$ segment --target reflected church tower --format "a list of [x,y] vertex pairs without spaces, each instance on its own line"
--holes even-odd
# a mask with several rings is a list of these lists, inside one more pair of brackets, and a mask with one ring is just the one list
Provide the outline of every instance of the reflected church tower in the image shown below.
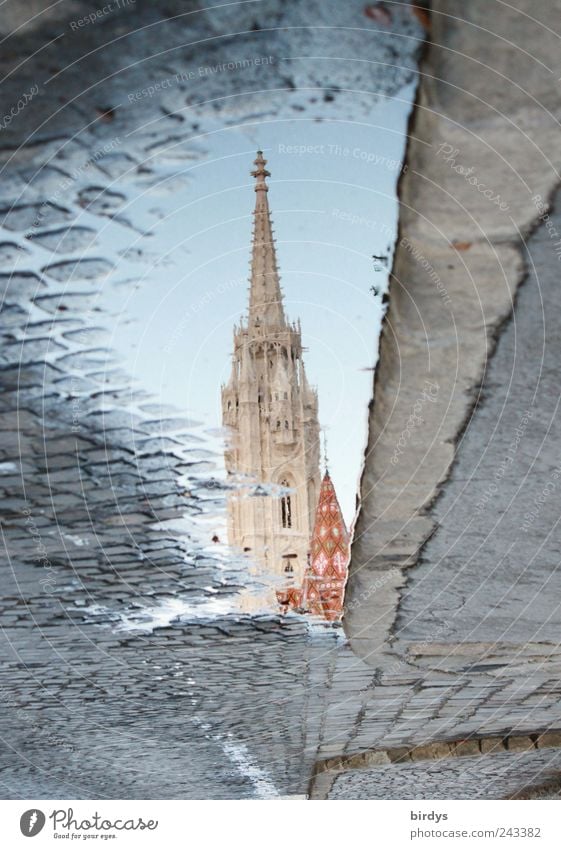
[[242,486],[232,491],[228,501],[228,532],[230,545],[250,554],[261,573],[278,577],[281,582],[301,586],[308,560],[317,501],[320,489],[318,403],[317,392],[308,385],[304,367],[300,322],[289,324],[284,312],[269,208],[266,161],[258,150],[253,173],[256,193],[248,311],[247,319],[234,329],[232,372],[227,385],[222,387],[222,419],[230,434],[225,454],[226,469]]

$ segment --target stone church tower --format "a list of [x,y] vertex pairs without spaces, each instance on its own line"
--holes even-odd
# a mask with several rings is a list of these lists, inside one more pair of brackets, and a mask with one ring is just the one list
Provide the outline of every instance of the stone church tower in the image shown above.
[[228,384],[222,387],[222,420],[230,434],[225,454],[226,470],[241,485],[232,491],[228,504],[229,544],[253,557],[258,574],[275,576],[280,584],[301,584],[306,568],[320,487],[318,401],[316,392],[308,383],[304,369],[300,323],[288,323],[284,312],[268,200],[266,161],[258,150],[253,173],[256,194],[248,312],[246,320],[234,329],[234,346],[231,375]]

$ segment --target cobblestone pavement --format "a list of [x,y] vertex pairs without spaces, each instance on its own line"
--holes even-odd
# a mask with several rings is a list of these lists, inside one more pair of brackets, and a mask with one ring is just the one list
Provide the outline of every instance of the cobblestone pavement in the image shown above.
[[[561,752],[535,754],[499,754],[485,757],[463,758],[460,764],[454,762],[440,761],[348,772],[344,778],[336,779],[329,798],[338,799],[503,799],[516,792],[520,784],[520,774],[525,775],[529,783],[544,783],[551,772],[557,777],[561,766]],[[554,798],[559,798],[559,788]],[[418,823],[418,828],[423,828],[423,823]]]
[[[27,364],[4,368],[1,465],[3,500],[2,622],[2,785],[4,797],[243,798],[305,793],[315,755],[326,682],[340,636],[333,628],[312,627],[297,618],[245,617],[220,613],[221,606],[235,600],[238,573],[205,540],[195,520],[208,509],[219,509],[224,493],[198,460],[191,462],[188,436],[168,437],[182,422],[146,419],[135,429],[115,405],[106,415],[99,413],[89,385],[80,393],[75,384],[78,379],[57,366],[52,379],[45,376],[50,366],[35,361],[35,352]],[[42,338],[43,328],[30,321],[19,357],[35,349],[30,338]],[[68,394],[68,380],[81,405],[79,434],[72,431],[77,409]],[[88,417],[106,417],[105,427],[89,426]],[[96,381],[83,357],[84,382]],[[99,382],[99,393],[106,397],[107,386]],[[111,388],[114,406],[121,395]],[[181,530],[168,527],[175,520]]]
[[[547,227],[539,227],[527,242],[528,277],[519,290],[513,319],[505,326],[488,366],[479,404],[466,431],[449,479],[433,511],[439,526],[411,573],[397,613],[393,656],[384,648],[372,659],[378,667],[378,687],[338,706],[337,722],[357,730],[347,742],[345,752],[514,733],[534,733],[561,725],[561,652],[559,646],[559,580],[558,491],[559,397],[553,388],[558,358],[556,345],[561,317],[558,300],[559,266],[550,232],[561,233],[561,211],[558,195]],[[557,752],[484,756],[475,761],[467,773],[465,761],[408,767],[361,772],[334,780],[333,798],[357,798],[356,794],[373,793],[375,798],[413,798],[422,786],[423,798],[446,798],[446,793],[461,793],[465,799],[479,793],[477,774],[492,798],[506,795],[517,786],[543,781],[560,769]],[[343,690],[346,671],[334,674],[334,690]],[[338,754],[332,741],[320,750],[327,759]],[[483,445],[485,471],[472,472],[481,460]],[[442,768],[442,785],[436,779]],[[333,730],[325,738],[333,741]]]
[[[117,374],[107,369],[98,377],[96,355],[80,355],[80,371],[42,362],[36,345],[57,349],[50,322],[37,315],[26,327],[24,344],[18,343],[19,326],[14,321],[3,355],[17,349],[16,363],[3,368],[1,472],[5,555],[0,575],[2,589],[1,782],[5,798],[33,797],[240,798],[304,793],[314,761],[324,685],[339,637],[333,629],[313,628],[295,618],[241,617],[219,611],[236,597],[238,572],[208,540],[196,521],[209,510],[220,510],[223,493],[182,426],[181,420],[154,419],[151,407],[136,427],[118,405],[124,394]],[[6,316],[20,319],[19,303],[6,306]],[[98,398],[111,395],[111,409],[103,411]],[[79,406],[80,432],[73,431]]]
[[[304,794],[315,761],[371,749],[490,734],[533,733],[559,721],[561,661],[551,620],[555,594],[535,600],[543,585],[556,587],[554,536],[549,537],[535,571],[519,570],[502,618],[475,621],[482,577],[478,570],[464,574],[436,620],[424,600],[440,593],[426,564],[416,567],[402,609],[398,653],[383,644],[370,666],[353,655],[334,629],[312,627],[297,617],[243,617],[231,612],[242,574],[209,537],[205,516],[222,510],[224,494],[216,478],[216,456],[203,426],[157,404],[128,375],[111,352],[111,309],[121,310],[145,262],[154,263],[149,226],[166,211],[160,197],[148,217],[137,215],[134,202],[142,192],[174,183],[184,162],[201,162],[205,152],[192,134],[273,113],[288,116],[316,107],[307,88],[329,85],[340,115],[354,117],[362,101],[347,91],[357,87],[356,66],[343,65],[334,87],[334,62],[308,69],[297,61],[267,66],[267,83],[285,93],[247,96],[248,85],[262,88],[262,76],[224,74],[195,93],[181,74],[224,60],[213,40],[228,25],[246,33],[239,42],[240,56],[257,31],[262,52],[285,56],[286,23],[322,22],[323,4],[290,4],[290,19],[284,5],[271,2],[220,10],[220,20],[171,2],[162,7],[137,1],[134,18],[125,10],[74,32],[64,15],[26,26],[1,59],[8,103],[31,91],[31,102],[2,128],[0,208],[2,275],[4,285],[0,465],[5,553],[0,574],[2,592],[1,779],[4,797],[246,798]],[[335,777],[334,798],[443,797],[485,791],[492,798],[540,781],[559,766],[557,753],[483,755],[472,763],[396,766]],[[370,87],[390,95],[412,77],[414,46],[392,62],[393,41],[381,37],[377,49],[390,66],[369,65]],[[554,359],[544,360],[530,453],[518,451],[516,469],[524,475],[554,407]],[[453,579],[458,561],[449,555],[445,515],[463,523],[454,499],[462,477],[461,455],[437,532],[427,551]],[[513,324],[502,338],[479,417],[484,431],[501,401],[501,371],[513,362]],[[521,290],[515,331],[534,360],[538,343],[525,316],[536,309],[536,288],[529,282]],[[515,566],[509,553],[485,573],[485,599],[495,608],[505,578]],[[539,269],[551,333],[556,333],[555,263],[548,252],[547,268]],[[301,27],[290,51],[321,55],[328,45],[324,30]],[[488,468],[495,468],[509,443],[509,428],[490,439]],[[524,380],[537,378],[528,359],[517,355],[514,375],[525,403]],[[147,83],[180,74],[174,93],[141,94]],[[513,528],[506,519],[486,557],[495,560]],[[419,28],[404,19],[398,23],[406,45],[418,42]],[[336,52],[356,56],[352,21]],[[360,8],[363,23],[363,4],[336,5],[342,26]],[[537,233],[530,249],[540,265],[544,235]],[[554,524],[554,498],[544,501],[542,517]],[[177,98],[193,108],[187,116],[177,112]],[[134,92],[141,93],[132,110],[125,108]],[[513,426],[518,426],[519,408],[508,413]],[[462,446],[469,467],[469,436]],[[545,457],[541,476],[554,467]]]
[[[385,338],[382,343],[371,425],[371,451],[363,480],[362,514],[353,550],[345,627],[354,648],[377,670],[377,687],[356,697],[346,709],[361,719],[343,754],[460,739],[473,746],[493,735],[532,734],[561,727],[559,623],[559,396],[555,378],[559,356],[559,237],[561,222],[558,169],[543,166],[543,152],[559,150],[559,88],[550,73],[527,75],[520,60],[534,63],[556,55],[558,36],[537,37],[544,27],[535,19],[534,39],[525,22],[531,5],[521,0],[491,19],[489,3],[472,3],[467,17],[463,3],[433,3],[433,43],[421,67],[421,91],[412,124],[407,173],[402,186],[402,239],[397,250]],[[333,776],[333,797],[412,795],[471,797],[480,792],[494,798],[559,774],[558,754],[532,751],[520,755],[484,753],[467,769],[463,759],[376,769],[345,772],[345,757]],[[469,167],[484,182],[509,201],[508,217],[486,201],[464,177]],[[438,386],[438,399],[421,403],[422,412],[412,428],[407,423],[427,377]],[[520,126],[536,130],[525,150],[513,140]],[[493,54],[485,40],[499,38],[515,47]],[[480,50],[493,66],[473,69]],[[518,73],[534,92],[532,97],[517,84]],[[325,758],[337,758],[334,747],[325,746]],[[452,162],[441,154],[452,141]],[[334,687],[341,687],[345,672],[334,676]],[[402,436],[405,446],[399,455],[393,454]],[[506,84],[497,89],[496,74],[500,72]],[[352,727],[352,716],[336,719]],[[513,127],[503,116],[517,115]],[[536,108],[544,121],[530,116]]]
[[[503,331],[488,366],[481,397],[463,439],[452,473],[433,511],[439,528],[426,546],[404,594],[397,624],[400,638],[422,642],[439,627],[438,642],[456,642],[459,638],[482,642],[502,641],[515,644],[528,641],[558,644],[561,589],[559,515],[558,494],[561,482],[558,447],[561,441],[561,421],[557,388],[558,346],[561,330],[561,311],[559,307],[559,260],[551,233],[561,234],[561,196],[557,194],[549,221],[552,229],[540,226],[529,240],[526,261],[530,273],[518,292],[514,317]],[[430,607],[420,599],[431,599]]]
[[[528,277],[519,290],[513,318],[505,326],[487,368],[480,401],[465,432],[451,475],[433,510],[439,526],[409,574],[409,582],[401,597],[391,648],[384,646],[370,659],[378,671],[379,686],[356,701],[353,709],[361,716],[360,727],[347,751],[499,734],[536,732],[559,727],[561,720],[561,652],[559,646],[559,573],[558,445],[561,437],[557,393],[552,386],[557,370],[560,312],[558,295],[559,265],[549,228],[539,227],[527,242]],[[561,233],[561,209],[558,195],[549,220],[554,231]],[[343,689],[344,670],[334,675],[334,687]],[[474,472],[484,451],[484,470]],[[325,757],[337,754],[330,748]]]

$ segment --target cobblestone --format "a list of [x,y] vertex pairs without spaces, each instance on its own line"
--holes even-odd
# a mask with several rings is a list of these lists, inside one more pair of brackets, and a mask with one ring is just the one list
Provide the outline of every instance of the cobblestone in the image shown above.
[[[561,767],[561,752],[552,751],[532,754],[525,753],[519,754],[498,753],[485,757],[468,757],[453,761],[441,760],[411,764],[394,764],[390,767],[352,771],[335,779],[329,798],[340,799],[501,799],[519,791],[525,780],[529,787],[558,775]],[[559,788],[552,797],[560,799]]]

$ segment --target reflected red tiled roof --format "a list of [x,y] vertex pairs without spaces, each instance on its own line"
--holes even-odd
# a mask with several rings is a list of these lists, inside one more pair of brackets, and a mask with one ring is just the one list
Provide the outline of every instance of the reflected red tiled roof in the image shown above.
[[343,610],[343,603],[349,557],[349,536],[333,484],[327,470],[321,485],[311,543],[310,561],[303,580],[301,606],[312,614],[332,621],[340,618]]

